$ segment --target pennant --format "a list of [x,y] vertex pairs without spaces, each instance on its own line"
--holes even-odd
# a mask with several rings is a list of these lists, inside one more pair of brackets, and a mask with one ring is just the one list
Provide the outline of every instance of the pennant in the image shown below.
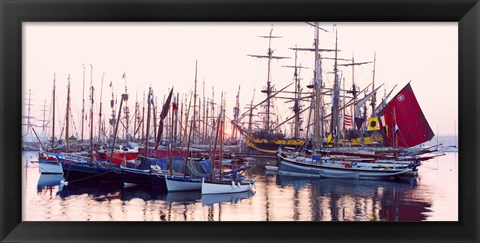
[[172,106],[173,112],[177,112],[178,108],[177,104],[176,103],[172,103]]
[[122,78],[126,78],[126,73],[125,71],[122,77]]
[[112,82],[111,80],[109,87],[112,87]]

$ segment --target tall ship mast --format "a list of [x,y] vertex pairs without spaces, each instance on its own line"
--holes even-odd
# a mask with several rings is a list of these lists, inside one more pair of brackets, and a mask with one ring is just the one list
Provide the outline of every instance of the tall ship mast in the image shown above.
[[[271,109],[273,105],[271,99],[283,91],[292,84],[290,84],[276,91],[273,88],[271,77],[271,61],[274,59],[285,59],[290,57],[274,56],[271,43],[273,38],[283,38],[281,37],[272,35],[273,31],[273,27],[268,36],[258,36],[262,38],[267,38],[269,42],[268,45],[267,55],[247,55],[256,58],[267,58],[267,76],[266,89],[261,91],[267,95],[266,99],[255,106],[251,105],[249,110],[243,113],[239,118],[232,122],[233,126],[241,133],[245,136],[247,149],[249,152],[258,153],[275,154],[278,150],[280,148],[285,151],[299,151],[306,140],[297,138],[286,138],[284,133],[278,130],[279,126],[279,121],[277,120],[274,127],[274,123],[271,118],[272,114]],[[253,131],[252,122],[252,110],[261,105],[265,105],[264,118],[262,121],[262,127]],[[245,116],[249,116],[248,128],[246,129],[242,128],[239,123]]]

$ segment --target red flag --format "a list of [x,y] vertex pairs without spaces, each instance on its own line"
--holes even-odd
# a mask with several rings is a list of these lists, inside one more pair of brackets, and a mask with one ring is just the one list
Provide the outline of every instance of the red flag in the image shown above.
[[172,106],[173,112],[175,112],[179,109],[178,108],[176,103],[173,103]]
[[109,87],[112,87],[112,82],[111,80]]

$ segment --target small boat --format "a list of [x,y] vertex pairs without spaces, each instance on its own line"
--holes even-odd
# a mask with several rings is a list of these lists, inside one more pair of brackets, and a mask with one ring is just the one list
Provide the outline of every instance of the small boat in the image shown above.
[[63,159],[60,154],[47,153],[43,151],[40,151],[38,155],[38,160],[39,172],[43,174],[63,174],[62,165],[61,167],[60,161]]
[[177,175],[169,175],[169,174],[165,176],[165,181],[168,192],[190,191],[200,191],[202,188],[202,180],[199,178],[195,178],[191,176]]

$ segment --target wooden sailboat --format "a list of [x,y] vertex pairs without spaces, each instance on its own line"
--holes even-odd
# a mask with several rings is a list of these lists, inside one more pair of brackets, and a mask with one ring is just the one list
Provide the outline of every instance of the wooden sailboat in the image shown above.
[[51,150],[45,150],[39,151],[39,156],[38,160],[39,164],[39,169],[40,173],[49,174],[63,174],[62,165],[61,167],[60,161],[62,157],[58,153],[54,153],[50,152],[54,149],[55,143],[55,86],[55,75],[54,73],[53,87],[52,100],[53,112],[52,125]]
[[[101,163],[94,157],[93,144],[93,114],[94,92],[93,84],[91,79],[90,90],[91,90],[90,95],[91,104],[90,109],[90,150],[87,156],[68,152],[68,141],[67,144],[67,148],[66,153],[63,154],[63,161],[61,162],[65,181],[69,184],[74,183],[117,183],[119,184],[123,182],[120,167],[108,161]],[[70,106],[70,78],[69,76],[67,106],[67,123],[66,130],[68,131],[68,122]],[[93,71],[93,65],[92,67],[92,73]],[[66,134],[68,137],[68,132]]]
[[[219,156],[220,164],[219,162],[220,175],[218,178],[214,177],[207,180],[203,177],[201,183],[201,188],[202,194],[217,194],[236,193],[250,191],[254,185],[256,179],[248,179],[243,177],[239,177],[237,173],[245,170],[252,167],[241,168],[231,172],[232,173],[231,178],[225,178],[225,174],[223,172],[223,167],[222,163],[223,153],[224,127],[225,126],[224,119],[225,119],[224,104],[224,99],[220,108],[219,126],[218,129],[220,132],[220,145]],[[212,170],[214,170],[213,164],[212,162]]]
[[[189,149],[190,151],[192,133],[195,131],[196,125],[196,107],[197,85],[197,63],[196,61],[195,72],[195,82],[193,99],[194,101],[194,110],[188,137],[187,148],[187,152],[185,158],[185,162],[184,171],[183,175],[174,175],[172,169],[171,169],[169,174],[165,176],[165,180],[168,192],[175,191],[192,191],[201,190],[201,177],[196,177],[192,175],[187,175],[187,169],[190,161],[189,156]],[[166,112],[168,112],[168,107],[167,105],[166,110],[162,110],[162,116],[165,112],[164,118],[166,116]],[[171,152],[169,159],[171,162]],[[173,166],[170,163],[170,168]],[[163,118],[160,119],[163,120]]]

